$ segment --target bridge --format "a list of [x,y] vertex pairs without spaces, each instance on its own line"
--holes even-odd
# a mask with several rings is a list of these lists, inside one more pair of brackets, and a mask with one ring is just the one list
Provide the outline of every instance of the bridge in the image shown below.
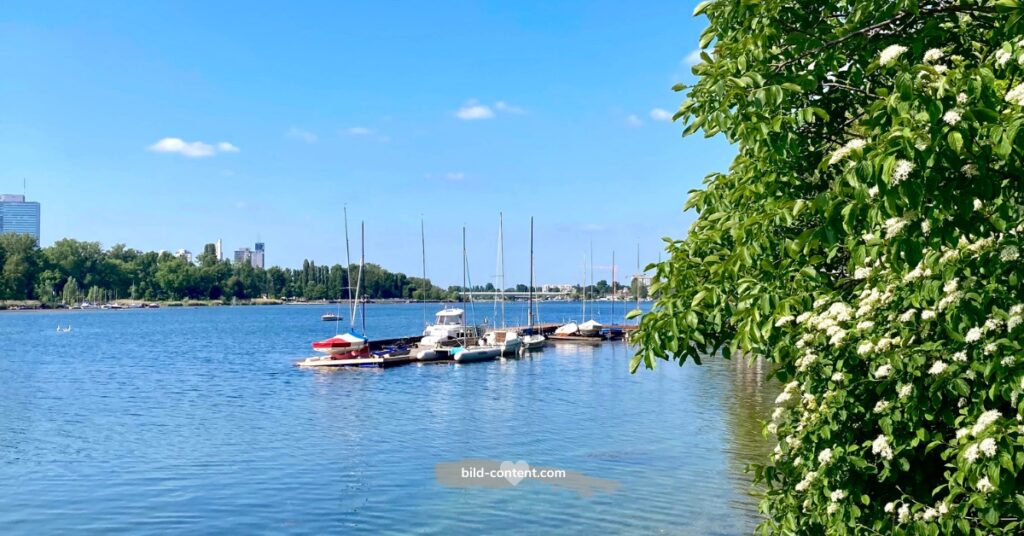
[[[506,299],[514,299],[519,298],[526,299],[530,296],[530,292],[507,291],[503,293],[496,291],[466,291],[458,293],[462,296],[474,298],[493,298],[501,296],[503,294]],[[536,298],[553,297],[567,297],[573,294],[571,292],[551,291],[546,292],[536,291],[531,294]]]

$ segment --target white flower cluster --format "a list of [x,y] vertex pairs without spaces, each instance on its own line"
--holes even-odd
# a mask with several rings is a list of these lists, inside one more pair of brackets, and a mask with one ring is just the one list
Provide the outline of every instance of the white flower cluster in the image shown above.
[[924,320],[931,320],[935,318],[936,318],[936,313],[934,310],[926,309],[921,312],[921,319]]
[[826,448],[820,452],[818,456],[818,460],[822,465],[827,464],[832,461],[833,457],[833,453],[831,448]]
[[903,279],[904,282],[910,282],[919,279],[923,277],[930,277],[932,273],[931,269],[927,268],[922,268],[923,263],[920,263],[912,270],[905,275]]
[[888,377],[892,374],[893,368],[890,364],[884,364],[876,369],[874,373],[875,378],[879,379]]
[[796,319],[792,316],[786,315],[788,316],[783,316],[778,319],[775,324],[775,327],[781,327],[786,324],[791,323]]
[[899,316],[899,320],[904,323],[911,322],[915,318],[917,311],[912,308],[906,311]]
[[995,59],[998,66],[1002,67],[1006,65],[1013,55],[1010,52],[1003,49],[999,49],[995,54]]
[[961,167],[961,171],[966,177],[971,178],[978,176],[978,170],[975,164],[968,163]]
[[892,172],[892,183],[897,184],[907,179],[912,171],[915,169],[914,162],[904,159],[897,160]]
[[840,324],[851,319],[851,309],[845,303],[839,302],[835,302],[825,311],[817,315],[812,314],[805,317],[802,315],[797,319],[799,323],[802,317],[805,324],[810,329],[825,333],[829,338],[829,343],[834,346],[840,344],[847,334],[847,332]]
[[865,289],[859,296],[860,305],[855,314],[858,319],[871,313],[877,307],[886,305],[892,299],[895,288],[889,287],[882,292],[875,288]]
[[891,460],[893,457],[893,451],[885,435],[880,435],[872,442],[872,453],[879,455],[882,459]]
[[883,400],[879,400],[876,404],[873,410],[876,413],[883,413],[887,411],[890,405],[890,402]]
[[989,410],[982,413],[975,424],[969,429],[971,435],[976,436],[985,431],[988,427],[994,423],[1001,417],[1001,413],[997,410]]
[[938,375],[945,371],[948,366],[947,364],[940,360],[933,363],[931,367],[929,368],[928,373],[932,375]]
[[957,95],[956,100],[958,104],[966,104],[968,101],[968,97],[966,93],[961,92]]
[[1018,106],[1024,106],[1024,83],[1021,83],[1013,88],[1006,94],[1005,99],[1008,103],[1014,104]]
[[796,392],[798,388],[799,384],[795,381],[791,381],[786,385],[784,389],[777,397],[775,403],[778,404],[783,404],[791,400],[793,396]]
[[994,488],[990,482],[987,476],[978,480],[976,486],[979,491],[983,493],[987,493],[993,490]]
[[898,387],[898,395],[901,400],[906,398],[912,393],[913,389],[913,384],[904,384]]
[[891,217],[884,222],[885,230],[885,238],[891,238],[899,234],[909,223],[907,219],[900,217]]
[[1000,253],[1000,259],[1004,262],[1011,262],[1016,261],[1019,257],[1019,251],[1017,247],[1013,245],[1008,245],[1003,248]]
[[933,63],[939,60],[943,57],[944,53],[941,49],[933,48],[925,52],[923,59],[926,63]]
[[964,452],[964,459],[970,463],[976,462],[983,453],[987,458],[991,458],[995,456],[997,449],[996,441],[992,438],[986,438],[980,442],[971,444]]
[[862,139],[855,139],[850,140],[842,147],[836,150],[831,156],[829,161],[829,165],[834,164],[847,157],[852,151],[860,149],[864,147],[867,143]]
[[814,471],[810,471],[805,474],[803,479],[795,485],[795,490],[799,492],[803,492],[807,490],[811,484],[815,479],[818,474]]
[[961,121],[962,117],[961,113],[957,110],[953,109],[946,112],[943,116],[943,121],[951,126],[955,126]]
[[830,500],[833,502],[837,502],[843,499],[847,496],[846,492],[843,490],[833,490],[830,495]]
[[885,66],[891,63],[908,50],[906,47],[899,45],[891,45],[886,48],[880,53],[879,60],[880,65]]

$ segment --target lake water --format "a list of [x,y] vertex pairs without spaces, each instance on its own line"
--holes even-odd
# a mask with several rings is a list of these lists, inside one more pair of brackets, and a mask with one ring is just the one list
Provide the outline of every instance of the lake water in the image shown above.
[[[746,464],[764,459],[769,449],[758,423],[770,410],[774,387],[755,366],[714,360],[702,367],[664,364],[655,371],[628,374],[629,348],[621,342],[598,346],[554,345],[530,357],[481,363],[412,365],[393,368],[323,371],[294,368],[293,361],[310,355],[309,342],[334,334],[334,325],[318,320],[331,306],[271,306],[109,311],[20,312],[0,314],[0,532],[26,534],[78,531],[97,533],[348,532],[397,533],[595,533],[750,534],[758,519]],[[617,490],[587,495],[530,480],[502,489],[445,487],[435,479],[435,464],[465,459],[520,460],[618,482]],[[367,332],[372,339],[406,335],[422,330],[423,307],[412,305],[367,305]],[[579,316],[579,304],[543,303],[539,320],[551,322]],[[512,303],[505,313],[510,324],[524,322],[524,306]],[[478,320],[493,313],[491,305],[476,304]],[[610,304],[600,304],[599,319],[612,320]],[[56,333],[56,325],[72,325],[71,333]]]

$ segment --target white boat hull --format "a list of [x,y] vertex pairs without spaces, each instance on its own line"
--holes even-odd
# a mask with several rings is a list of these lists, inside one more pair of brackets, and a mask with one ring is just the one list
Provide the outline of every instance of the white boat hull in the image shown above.
[[547,345],[547,339],[542,335],[530,335],[522,338],[522,348],[525,350],[532,350],[539,349]]
[[330,367],[373,366],[381,366],[384,362],[384,358],[374,356],[343,359],[336,359],[326,356],[322,357],[311,357],[297,363],[299,367]]
[[454,355],[454,360],[458,362],[471,362],[488,360],[497,358],[501,353],[501,348],[488,346],[486,347],[477,347],[465,348]]

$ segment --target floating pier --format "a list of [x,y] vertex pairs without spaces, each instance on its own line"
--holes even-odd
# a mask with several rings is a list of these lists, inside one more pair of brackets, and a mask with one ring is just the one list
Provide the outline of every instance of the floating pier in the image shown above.
[[[422,351],[436,349],[432,346],[420,346],[421,335],[373,340],[368,342],[370,355],[343,359],[332,359],[328,356],[315,356],[296,362],[297,366],[309,368],[337,368],[342,367],[353,368],[386,368],[414,363],[454,363],[454,359],[449,356],[426,360],[417,360],[417,355]],[[562,324],[546,323],[532,326],[522,326],[507,328],[521,333],[532,332],[547,336],[549,341],[559,343],[592,344],[600,344],[606,341],[620,340],[629,333],[637,329],[636,325],[618,325],[604,326],[599,335],[593,336],[567,335],[555,335],[555,330]],[[390,348],[401,349],[397,355],[373,355],[385,352]],[[406,352],[405,347],[410,348]]]

